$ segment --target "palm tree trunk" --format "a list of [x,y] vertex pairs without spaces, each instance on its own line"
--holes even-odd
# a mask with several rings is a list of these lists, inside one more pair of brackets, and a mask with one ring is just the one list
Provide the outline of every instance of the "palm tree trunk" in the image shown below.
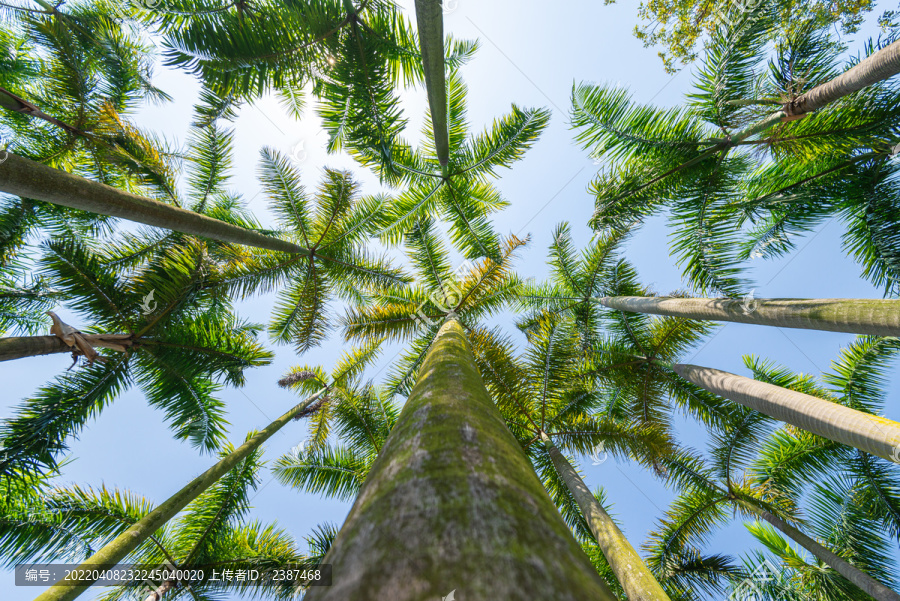
[[56,336],[29,336],[25,337],[14,337],[0,338],[0,361],[7,361],[21,358],[68,352],[72,350],[62,339]]
[[754,299],[750,297],[742,299],[688,298],[665,297],[607,297],[598,299],[603,306],[622,311],[671,316],[697,320],[711,320],[781,327],[884,336],[900,336],[900,301],[880,299]]
[[0,164],[0,192],[42,201],[99,214],[112,216],[135,222],[226,242],[290,253],[308,255],[309,251],[290,242],[265,235],[200,214],[144,197],[137,196],[10,153],[6,161]]
[[442,0],[416,0],[415,5],[418,34],[434,136],[437,157],[441,166],[447,167],[449,159],[449,138],[447,97],[445,77],[445,62]]
[[630,601],[670,601],[668,596],[654,577],[642,559],[612,519],[592,494],[577,472],[544,432],[542,438],[557,472],[560,476],[575,499],[607,561]]
[[310,587],[305,601],[438,600],[455,591],[458,599],[502,599],[506,601],[554,600],[559,601],[612,600],[616,599],[579,547],[485,389],[462,327],[452,318],[445,322],[423,361],[417,381],[389,437],[368,474],[360,494],[323,562],[331,565],[336,579],[331,587]]
[[671,365],[674,372],[683,378],[711,392],[784,422],[837,442],[848,445],[893,462],[900,463],[900,423],[852,409],[827,400],[715,369],[687,364]]
[[793,526],[773,514],[758,507],[751,503],[740,500],[739,505],[751,513],[763,519],[808,551],[819,560],[826,564],[867,594],[878,601],[900,601],[900,595],[849,563]]
[[[49,336],[37,336],[0,338],[0,362],[22,358],[52,354],[71,352],[76,349],[68,345],[58,336],[53,335]],[[131,345],[130,335],[101,335],[83,334],[83,338],[94,347],[109,348],[120,350]]]
[[149,593],[145,601],[161,601],[164,595],[170,590],[174,588],[175,582],[174,580],[165,580],[159,587],[153,591]]
[[900,73],[900,41],[897,41],[876,52],[839,76],[806,92],[788,104],[784,108],[785,114],[790,116],[810,113],[838,99],[871,85]]
[[[328,389],[323,389],[294,407],[210,468],[126,530],[78,566],[78,570],[85,570],[89,573],[104,566],[109,567],[117,564],[138,547],[205,490],[249,455],[302,411],[317,400]],[[87,579],[76,582],[58,582],[36,598],[35,601],[71,601],[87,590],[94,579]]]

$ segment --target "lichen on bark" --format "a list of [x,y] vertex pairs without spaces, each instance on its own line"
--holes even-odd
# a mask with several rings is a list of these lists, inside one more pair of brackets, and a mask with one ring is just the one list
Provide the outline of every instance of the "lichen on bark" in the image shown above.
[[309,601],[390,599],[394,601],[439,600],[454,590],[457,601],[489,599],[581,601],[614,599],[571,534],[485,389],[462,327],[453,319],[446,321],[422,364],[417,382],[389,438],[374,465],[346,521],[324,561],[333,565],[333,586],[311,588],[306,597]]

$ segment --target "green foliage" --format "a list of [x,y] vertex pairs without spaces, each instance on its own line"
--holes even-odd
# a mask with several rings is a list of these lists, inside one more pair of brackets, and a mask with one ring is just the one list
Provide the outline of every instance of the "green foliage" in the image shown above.
[[[761,2],[725,2],[705,3],[692,0],[671,0],[664,2],[643,2],[638,9],[638,16],[644,23],[635,26],[634,35],[647,47],[656,46],[662,48],[658,53],[667,72],[672,73],[697,59],[697,45],[703,40],[714,37],[717,30],[731,21],[740,19]],[[837,3],[815,2],[810,3],[791,1],[773,3],[773,27],[762,42],[791,31],[804,21],[810,20],[819,27],[839,26],[843,34],[854,34],[874,5],[870,0],[845,0]],[[885,11],[881,19],[890,19],[894,11]],[[607,5],[616,0],[606,0]]]
[[511,114],[495,121],[491,127],[477,136],[470,136],[466,115],[466,88],[456,71],[447,76],[448,111],[450,150],[448,166],[442,168],[436,158],[430,114],[425,117],[422,148],[415,150],[401,138],[392,138],[388,146],[378,147],[361,145],[355,148],[356,158],[364,165],[373,167],[383,180],[392,185],[406,185],[406,191],[393,200],[382,214],[378,235],[385,243],[397,243],[431,217],[442,216],[448,221],[451,239],[468,259],[474,260],[484,256],[499,262],[502,253],[500,244],[487,215],[508,206],[490,181],[500,167],[509,167],[525,154],[549,122],[549,111],[542,109],[522,109],[513,105]]
[[[733,298],[742,296],[751,285],[742,275],[747,259],[781,257],[795,249],[797,238],[836,217],[845,223],[844,249],[860,263],[863,275],[891,296],[897,292],[896,225],[895,161],[890,157],[899,134],[897,83],[888,79],[845,96],[798,120],[779,120],[777,110],[860,61],[856,57],[841,65],[844,48],[818,20],[802,20],[781,32],[777,10],[767,3],[734,11],[731,17],[714,28],[695,78],[695,88],[683,108],[662,109],[634,104],[623,89],[582,84],[574,88],[572,121],[577,140],[604,164],[590,188],[597,201],[591,225],[600,232],[621,232],[665,211],[674,231],[670,249],[693,288],[703,294],[717,292]],[[893,39],[867,43],[863,51],[870,56]]]
[[285,233],[311,251],[307,257],[255,250],[234,264],[226,277],[231,289],[245,295],[251,292],[268,291],[279,285],[285,286],[279,294],[269,332],[276,341],[295,344],[298,352],[304,352],[323,340],[330,329],[327,306],[333,296],[358,303],[366,293],[405,286],[410,279],[385,257],[374,255],[365,244],[374,227],[383,201],[381,197],[360,198],[358,185],[347,172],[327,170],[314,202],[306,196],[296,169],[287,159],[275,151],[264,148],[262,155],[261,178]]

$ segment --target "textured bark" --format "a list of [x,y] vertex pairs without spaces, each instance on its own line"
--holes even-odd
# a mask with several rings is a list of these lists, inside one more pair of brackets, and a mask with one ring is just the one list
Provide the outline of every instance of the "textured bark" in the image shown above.
[[900,73],[900,40],[876,52],[839,76],[806,92],[784,107],[785,115],[799,115],[812,112],[834,101],[859,90]]
[[[317,400],[326,390],[322,390],[291,409],[184,487],[83,562],[77,569],[87,571],[116,565],[210,486],[248,456],[304,409]],[[37,597],[34,601],[71,601],[87,590],[93,579],[74,582],[59,582]]]
[[711,320],[781,327],[884,336],[900,336],[900,300],[866,299],[727,299],[659,297],[606,297],[599,300],[604,306],[622,311],[664,315],[697,320]]
[[[0,338],[0,362],[21,358],[51,354],[71,352],[75,350],[58,336],[30,336],[28,337],[14,337]],[[119,350],[130,345],[129,337],[124,335],[95,335],[87,334],[82,337],[94,347],[111,348],[115,350]]]
[[308,255],[309,251],[290,242],[268,236],[197,213],[151,199],[134,195],[10,153],[6,161],[0,164],[0,192],[55,204],[99,214],[112,216],[143,224],[222,241],[290,253]]
[[428,99],[433,127],[436,152],[440,165],[447,166],[449,159],[449,138],[447,97],[445,75],[443,17],[441,0],[416,0],[415,4],[418,35],[423,64]]
[[837,442],[847,445],[900,464],[900,423],[859,411],[816,397],[715,369],[687,364],[677,364],[671,367],[681,377],[711,392],[784,422]]
[[497,599],[505,601],[586,601],[615,599],[569,531],[517,442],[508,429],[485,388],[461,326],[453,318],[445,323],[423,361],[416,383],[389,438],[372,467],[348,517],[323,562],[333,566],[333,586],[310,588],[305,601],[369,601],[378,599],[396,601],[439,600],[454,591],[459,601]]
[[71,348],[57,336],[29,336],[25,337],[14,337],[0,338],[0,361],[5,361],[28,357],[59,353],[71,352]]
[[778,517],[747,502],[740,502],[741,507],[765,520],[801,546],[870,596],[879,601],[900,601],[900,595],[843,559],[799,530]]
[[175,586],[175,580],[166,580],[154,591],[150,592],[145,600],[146,601],[161,601],[164,595]]
[[630,601],[670,601],[668,596],[650,571],[646,564],[608,514],[596,499],[573,467],[546,434],[541,434],[557,472],[576,501],[607,561]]

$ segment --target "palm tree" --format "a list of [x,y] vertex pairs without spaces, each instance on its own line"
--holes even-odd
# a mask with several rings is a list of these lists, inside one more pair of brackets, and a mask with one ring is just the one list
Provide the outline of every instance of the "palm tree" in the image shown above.
[[12,333],[33,335],[46,330],[48,311],[58,304],[61,300],[59,292],[44,278],[19,278],[19,273],[27,273],[27,266],[23,260],[5,275],[0,275],[0,335]]
[[[852,485],[852,496],[883,531],[900,541],[900,496],[897,492],[900,482],[894,465],[884,460],[792,427],[784,427],[764,442],[757,459],[750,469],[753,481],[758,488],[788,498],[796,504],[808,493],[810,484],[838,476]],[[794,373],[783,367],[751,357],[744,359],[756,379],[822,398],[868,413],[878,414],[882,412],[886,395],[886,372],[900,349],[896,338],[861,337],[841,352],[831,371],[823,375],[820,382],[810,376]]]
[[443,39],[438,40],[439,48],[430,55],[431,69],[424,68],[416,31],[394,4],[364,0],[355,5],[351,0],[332,0],[317,3],[315,9],[294,4],[258,3],[251,7],[239,2],[213,8],[203,2],[184,0],[162,10],[141,11],[165,39],[167,64],[197,74],[223,107],[252,100],[271,90],[277,93],[288,112],[299,119],[304,105],[304,84],[312,82],[313,94],[322,102],[318,111],[330,136],[329,151],[346,146],[353,152],[363,148],[386,155],[406,124],[395,88],[421,83],[427,71],[457,68],[470,58],[477,46],[472,42],[447,40],[445,53]]
[[377,459],[368,474],[356,502],[323,562],[332,564],[335,572],[355,575],[336,581],[332,587],[317,587],[306,594],[307,599],[388,598],[402,600],[445,596],[452,590],[473,597],[584,599],[614,599],[577,545],[484,388],[462,327],[453,315],[443,324],[420,368],[418,380]]
[[30,160],[10,153],[8,158],[0,167],[0,191],[11,194],[103,215],[117,217],[138,223],[226,242],[306,255],[309,251],[291,243],[210,217],[151,199],[134,195]]
[[[609,165],[591,185],[598,202],[592,225],[597,229],[630,227],[668,205],[677,234],[672,248],[691,283],[702,292],[714,290],[739,297],[746,288],[737,263],[752,256],[777,257],[793,247],[791,236],[808,230],[827,216],[838,214],[849,221],[846,248],[863,264],[864,276],[891,291],[898,274],[892,245],[897,238],[892,174],[897,166],[888,161],[898,126],[895,107],[896,85],[885,80],[897,71],[900,46],[868,46],[869,57],[835,78],[841,50],[824,31],[803,23],[776,44],[771,67],[759,82],[753,70],[767,58],[766,32],[772,23],[771,10],[764,6],[745,12],[712,38],[696,83],[697,90],[685,108],[664,110],[633,104],[624,90],[583,85],[573,91],[574,121],[579,140]],[[760,165],[745,150],[754,150],[771,160]],[[742,227],[750,219],[759,226],[745,233]]]
[[494,334],[482,331],[472,334],[473,347],[487,386],[512,432],[526,449],[526,453],[568,522],[576,532],[584,532],[586,523],[589,533],[597,542],[615,578],[630,599],[665,600],[669,598],[631,545],[558,447],[586,454],[599,445],[613,454],[627,454],[649,465],[668,448],[667,436],[651,427],[637,426],[605,416],[591,414],[598,404],[598,391],[593,389],[594,375],[590,373],[591,365],[583,359],[578,336],[569,321],[549,312],[543,316],[528,333],[529,346],[522,358],[514,358],[507,343]]
[[526,283],[519,298],[522,310],[525,314],[517,324],[520,329],[529,329],[546,311],[571,315],[578,330],[583,348],[587,352],[597,344],[603,328],[602,311],[597,307],[595,300],[617,286],[616,274],[627,267],[622,263],[620,246],[627,234],[620,232],[596,236],[588,247],[578,253],[573,245],[569,224],[564,222],[557,225],[553,232],[553,240],[549,249],[550,280],[542,283]]
[[746,516],[766,521],[867,594],[877,599],[900,599],[899,595],[854,564],[808,535],[798,527],[797,507],[790,497],[757,487],[746,475],[741,481],[740,472],[752,457],[755,446],[768,428],[768,419],[760,413],[745,409],[735,409],[730,413],[731,425],[723,428],[713,434],[707,461],[687,450],[661,459],[667,479],[683,491],[674,502],[648,544],[651,555],[650,564],[662,578],[673,578],[682,585],[691,585],[690,578],[700,577],[696,573],[680,574],[678,566],[684,562],[693,560],[699,552],[694,545],[704,543],[714,529],[728,520],[732,511]]
[[128,334],[85,334],[66,324],[53,312],[47,312],[53,320],[53,335],[21,337],[0,338],[0,361],[72,351],[73,357],[86,356],[91,364],[96,359],[106,360],[93,348],[98,346],[124,352],[132,346],[132,336]]
[[110,2],[72,3],[63,7],[47,5],[42,9],[4,8],[3,37],[11,55],[4,67],[3,85],[0,92],[0,119],[12,134],[9,141],[17,153],[46,164],[74,171],[108,184],[127,188],[148,186],[164,193],[171,192],[171,169],[158,141],[127,122],[126,115],[141,103],[169,100],[169,96],[151,83],[154,48],[133,29],[116,22]]
[[[46,282],[56,286],[54,294],[87,319],[91,328],[81,328],[83,337],[113,340],[115,352],[73,374],[60,376],[23,404],[18,415],[3,427],[4,466],[54,466],[54,456],[66,448],[66,440],[126,387],[139,385],[153,405],[163,408],[180,436],[207,450],[218,448],[224,434],[223,407],[214,395],[222,382],[235,386],[244,385],[244,369],[269,362],[272,354],[261,347],[255,336],[262,327],[245,322],[235,315],[229,293],[242,292],[241,284],[251,288],[280,274],[254,270],[244,249],[214,241],[205,241],[173,232],[163,234],[140,232],[119,236],[101,252],[88,243],[64,238],[47,242],[41,264]],[[186,157],[190,164],[185,195],[176,199],[198,216],[212,216],[240,229],[260,227],[227,187],[227,175],[231,162],[231,133],[214,123],[192,130],[193,149]],[[6,346],[34,346],[34,340],[6,341]],[[58,350],[65,345],[54,341]]]
[[439,165],[443,168],[448,167],[450,148],[447,102],[447,90],[444,57],[443,9],[441,0],[417,0],[415,6],[417,27],[424,71],[424,76],[432,121],[435,151]]
[[848,445],[890,461],[900,462],[900,423],[818,398],[814,396],[711,368],[687,364],[675,364],[666,366],[679,376],[708,391],[785,422],[834,441]]

